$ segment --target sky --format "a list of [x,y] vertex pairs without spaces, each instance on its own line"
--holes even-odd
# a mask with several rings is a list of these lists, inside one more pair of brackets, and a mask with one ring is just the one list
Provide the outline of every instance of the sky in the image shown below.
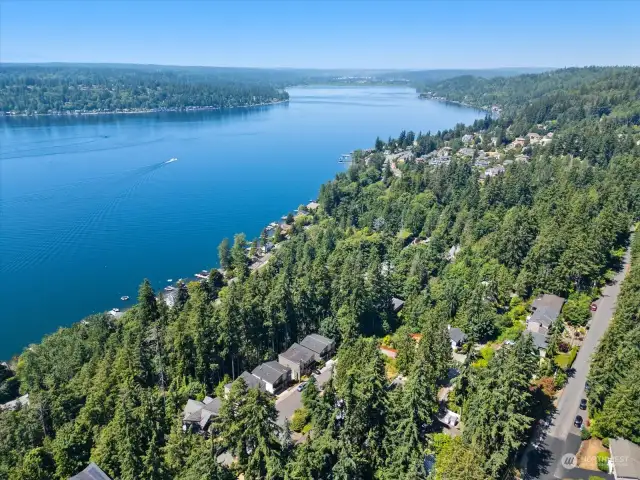
[[349,1],[329,0],[322,2],[295,0],[273,2],[266,0],[250,2],[198,1],[0,0],[0,62],[76,62],[258,67],[420,69],[524,67],[560,67],[594,65],[640,65],[640,1],[519,0],[481,1]]

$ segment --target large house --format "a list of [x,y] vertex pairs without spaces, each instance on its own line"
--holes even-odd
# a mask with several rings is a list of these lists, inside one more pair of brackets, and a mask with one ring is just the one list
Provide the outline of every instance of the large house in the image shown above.
[[640,480],[640,446],[621,438],[610,439],[610,468],[616,480]]
[[191,399],[188,400],[183,412],[183,429],[185,430],[190,429],[195,432],[206,432],[213,416],[218,416],[221,405],[221,399],[218,397],[212,398],[207,396],[202,402]]
[[278,359],[278,363],[291,369],[292,375],[292,379],[296,380],[300,380],[301,377],[310,373],[312,367],[315,362],[315,353],[307,348],[295,342],[289,349],[279,355]]
[[550,294],[543,294],[534,300],[531,307],[533,313],[527,320],[526,333],[531,335],[536,346],[539,350],[541,356],[545,357],[548,344],[548,337],[550,326],[559,316],[563,307],[565,300],[564,298]]
[[258,366],[252,371],[252,375],[264,382],[266,391],[273,394],[277,394],[288,385],[291,379],[291,369],[275,361],[268,361]]
[[300,345],[314,352],[316,361],[325,361],[331,357],[335,351],[335,341],[319,334],[309,334],[300,343]]
[[96,464],[92,462],[83,470],[69,479],[70,480],[111,480]]

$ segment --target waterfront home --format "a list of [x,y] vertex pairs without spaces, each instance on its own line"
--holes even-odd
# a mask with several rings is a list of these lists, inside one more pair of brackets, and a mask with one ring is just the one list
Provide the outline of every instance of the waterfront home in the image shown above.
[[319,203],[318,203],[314,201],[310,201],[306,206],[307,211],[312,211],[316,210],[319,206]]
[[335,340],[331,339],[319,334],[315,333],[306,336],[299,344],[314,352],[316,361],[327,361],[335,352]]
[[103,472],[95,463],[91,462],[85,469],[80,472],[69,479],[70,480],[110,480],[112,479]]
[[264,382],[266,391],[273,394],[277,394],[282,390],[287,387],[291,379],[291,369],[282,365],[275,361],[268,361],[258,366],[252,371],[252,375]]
[[307,348],[295,342],[290,348],[278,355],[278,363],[290,369],[292,373],[292,380],[300,380],[302,376],[309,374],[315,362],[315,353]]

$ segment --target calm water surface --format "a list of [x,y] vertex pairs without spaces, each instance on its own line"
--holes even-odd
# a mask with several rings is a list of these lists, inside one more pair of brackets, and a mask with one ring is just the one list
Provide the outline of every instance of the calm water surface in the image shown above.
[[[452,127],[459,122],[470,123],[484,114],[474,110],[418,99],[413,89],[380,87],[350,88],[290,88],[290,104],[220,112],[209,112],[0,120],[0,359],[8,357],[60,326],[68,325],[89,314],[122,306],[121,295],[136,296],[137,286],[145,276],[159,289],[167,282],[217,265],[217,246],[223,237],[242,231],[253,239],[267,223],[317,196],[319,186],[343,167],[337,161],[340,154],[372,145],[377,135],[385,139],[403,129],[427,132]],[[179,161],[164,163],[174,156]]]

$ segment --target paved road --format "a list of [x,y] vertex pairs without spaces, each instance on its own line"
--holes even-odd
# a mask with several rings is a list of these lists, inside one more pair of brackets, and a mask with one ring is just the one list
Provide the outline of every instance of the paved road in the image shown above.
[[[276,401],[276,408],[278,412],[277,424],[284,427],[285,418],[291,419],[295,410],[303,406],[301,398],[302,392],[297,392],[297,386],[295,386],[280,394]],[[313,375],[316,379],[316,386],[321,387],[330,379],[334,362],[324,367],[321,371],[320,375]]]
[[597,301],[598,309],[593,315],[587,335],[573,365],[575,372],[574,376],[570,378],[558,403],[557,410],[548,429],[540,450],[537,454],[529,453],[527,466],[528,474],[527,478],[548,480],[560,478],[579,478],[571,474],[579,469],[568,470],[563,467],[561,463],[562,456],[568,453],[576,454],[580,444],[580,430],[572,425],[576,415],[580,413],[586,421],[586,416],[584,412],[579,410],[580,400],[585,397],[584,389],[590,363],[590,358],[608,327],[615,311],[617,298],[620,292],[621,284],[628,269],[630,260],[630,250],[625,255],[624,268],[616,275],[613,283],[604,288],[601,298]]

